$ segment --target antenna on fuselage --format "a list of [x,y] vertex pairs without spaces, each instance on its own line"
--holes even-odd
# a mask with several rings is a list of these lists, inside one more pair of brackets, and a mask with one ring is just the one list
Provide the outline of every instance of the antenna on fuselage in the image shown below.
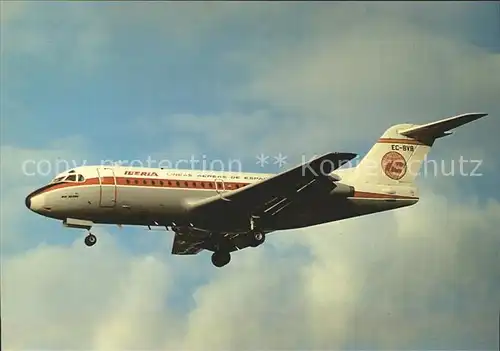
[[154,225],[155,227],[159,227],[160,225],[157,221],[153,221],[153,224],[151,224],[147,225],[148,229],[149,230],[151,231],[152,230],[151,226]]

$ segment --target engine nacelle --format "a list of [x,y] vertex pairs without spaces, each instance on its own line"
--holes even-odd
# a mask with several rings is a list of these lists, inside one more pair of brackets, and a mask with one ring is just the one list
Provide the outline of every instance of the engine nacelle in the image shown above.
[[338,183],[334,183],[334,189],[330,191],[330,195],[338,197],[345,197],[343,198],[349,197],[353,197],[355,192],[355,188],[351,186],[340,183],[336,182]]

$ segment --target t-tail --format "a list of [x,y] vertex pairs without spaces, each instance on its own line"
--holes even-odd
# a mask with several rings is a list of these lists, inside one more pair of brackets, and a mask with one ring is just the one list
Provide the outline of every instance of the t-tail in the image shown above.
[[450,130],[488,115],[484,113],[467,113],[424,125],[402,124],[395,125],[386,130],[381,137],[355,169],[355,176],[358,182],[373,185],[402,186],[414,186],[414,181],[418,175],[424,161],[436,139],[452,134]]

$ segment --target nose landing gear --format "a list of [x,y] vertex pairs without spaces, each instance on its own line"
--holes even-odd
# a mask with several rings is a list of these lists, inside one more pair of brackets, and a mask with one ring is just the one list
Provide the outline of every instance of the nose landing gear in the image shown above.
[[63,220],[63,226],[71,228],[84,229],[88,231],[88,235],[85,237],[84,241],[86,245],[86,246],[90,247],[96,244],[97,240],[96,236],[91,233],[90,231],[94,223],[91,221],[72,218],[65,218],[67,219]]
[[96,244],[97,240],[97,237],[91,233],[89,231],[89,234],[85,237],[84,241],[86,245],[86,246],[90,247]]

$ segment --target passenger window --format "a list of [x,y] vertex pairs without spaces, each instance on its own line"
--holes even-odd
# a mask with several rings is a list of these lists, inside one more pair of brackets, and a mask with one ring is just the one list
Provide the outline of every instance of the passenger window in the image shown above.
[[126,183],[129,184],[130,184],[130,180],[128,179],[126,179]]
[[83,175],[79,174],[78,177],[78,181],[80,182],[84,182],[84,178]]
[[164,182],[163,184],[163,181],[160,181],[160,185],[163,186]]
[[155,185],[155,181],[153,180],[151,181],[152,185]]
[[74,174],[69,175],[65,180],[68,181],[76,181],[76,175]]

